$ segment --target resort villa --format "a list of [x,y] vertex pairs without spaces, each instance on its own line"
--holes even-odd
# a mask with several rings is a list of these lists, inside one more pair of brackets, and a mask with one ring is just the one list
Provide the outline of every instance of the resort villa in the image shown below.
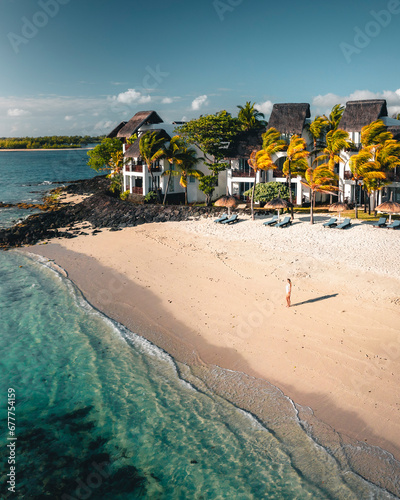
[[[156,186],[152,186],[152,179],[147,166],[140,154],[139,144],[141,136],[148,131],[152,132],[156,131],[159,137],[163,138],[168,142],[175,134],[174,129],[182,123],[177,122],[169,123],[164,123],[161,117],[154,111],[142,111],[135,114],[129,122],[121,122],[107,137],[119,137],[123,142],[123,151],[126,161],[123,171],[123,189],[133,194],[144,195],[155,189],[164,194],[168,184],[168,176],[161,175],[166,171],[174,169],[174,165],[171,166],[167,159],[163,158],[154,162],[151,168]],[[198,188],[199,181],[191,175],[188,180],[188,203],[205,202],[205,196]],[[171,177],[169,184],[167,197],[176,202],[184,201],[184,189],[179,183],[179,177]],[[226,174],[224,171],[219,178],[219,185],[214,192],[217,196],[225,194]],[[195,168],[205,174],[209,174],[208,167],[201,160]],[[137,138],[132,144],[128,144],[127,140],[136,134]],[[202,152],[194,145],[198,158],[202,158]]]
[[[262,149],[262,134],[272,126],[281,133],[281,138],[288,142],[294,133],[305,140],[308,152],[314,150],[314,141],[309,131],[311,120],[310,105],[306,103],[283,103],[274,105],[266,129],[252,130],[240,133],[234,143],[229,145],[229,150],[225,159],[228,163],[228,168],[219,174],[217,186],[213,198],[226,194],[242,198],[244,192],[251,188],[254,182],[254,172],[248,164],[248,160],[252,151]],[[133,194],[145,195],[152,190],[159,190],[162,194],[168,188],[167,198],[175,202],[182,202],[184,191],[177,177],[172,177],[168,186],[168,176],[161,175],[167,170],[174,169],[165,158],[158,160],[151,166],[155,185],[154,187],[148,168],[140,154],[139,143],[141,136],[148,131],[155,131],[167,141],[176,134],[175,130],[182,122],[165,123],[155,111],[142,111],[137,113],[127,122],[121,122],[107,137],[119,137],[123,143],[123,150],[126,161],[123,171],[123,189]],[[400,120],[388,117],[386,100],[381,100],[348,101],[338,127],[349,133],[349,137],[356,147],[351,150],[344,150],[339,154],[343,160],[336,168],[336,172],[339,176],[339,191],[337,197],[340,201],[354,202],[356,196],[362,200],[363,193],[357,189],[350,170],[349,159],[360,150],[361,128],[378,119],[383,121],[396,140],[400,140]],[[287,180],[282,171],[286,155],[283,150],[272,157],[278,169],[257,172],[257,183],[274,181],[287,184]],[[400,174],[395,170],[389,173],[390,184],[378,192],[378,204],[392,196],[393,201],[400,201]],[[310,200],[309,190],[301,184],[301,176],[291,178],[295,202],[298,206]],[[198,180],[193,177],[188,178],[188,203],[204,202],[205,196],[199,189]],[[206,174],[210,173],[203,160],[195,168]],[[327,195],[318,194],[317,200],[325,202]],[[127,142],[135,133],[138,137],[131,145]],[[197,155],[201,158],[204,154],[194,145]]]
[[[356,188],[349,165],[350,158],[359,151],[360,147],[361,133],[361,129],[365,126],[377,120],[382,120],[392,134],[394,139],[400,140],[400,120],[388,117],[386,99],[376,100],[350,101],[346,103],[346,107],[338,127],[348,132],[351,139],[355,146],[355,150],[350,150],[342,151],[341,156],[344,160],[339,166],[340,201],[348,200],[354,202],[356,194]],[[377,204],[382,203],[385,199],[389,199],[392,194],[392,200],[400,202],[400,174],[395,170],[388,173],[391,183],[378,192],[378,197]],[[362,191],[356,195],[361,197],[361,201],[363,201],[363,192]]]

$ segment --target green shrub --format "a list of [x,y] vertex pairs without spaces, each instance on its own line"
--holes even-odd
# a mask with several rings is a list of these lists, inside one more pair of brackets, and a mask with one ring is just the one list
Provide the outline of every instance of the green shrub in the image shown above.
[[[279,197],[283,199],[290,199],[289,189],[286,184],[281,183],[272,181],[274,182],[261,183],[257,184],[255,189],[254,200],[257,201],[266,202],[270,201],[275,198]],[[252,192],[252,188],[242,194],[251,197]]]
[[121,173],[118,174],[112,175],[113,174],[106,175],[108,176],[106,177],[111,179],[111,183],[109,189],[112,194],[117,195],[121,194],[123,177]]
[[124,192],[120,194],[120,199],[124,201],[127,200],[130,193],[130,192],[131,191],[128,190],[124,191]]
[[153,191],[149,191],[144,197],[144,199],[145,203],[152,204],[157,202],[157,196],[156,192]]

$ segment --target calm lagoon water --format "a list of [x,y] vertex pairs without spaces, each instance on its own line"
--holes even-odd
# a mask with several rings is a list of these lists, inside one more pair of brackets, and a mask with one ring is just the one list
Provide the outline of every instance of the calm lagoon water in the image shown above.
[[[207,373],[176,363],[167,353],[93,309],[75,287],[48,261],[14,251],[0,252],[0,498],[29,499],[279,499],[387,499],[395,497],[363,479],[353,471],[349,460],[343,461],[311,438],[293,403],[273,387],[250,381],[242,374],[222,370],[217,367]],[[9,156],[15,172],[9,192],[1,185],[0,201],[28,201],[33,199],[43,182],[65,181],[93,175],[84,168],[86,152],[40,152],[40,158],[33,153],[0,153],[0,172],[4,180],[4,155]],[[15,466],[16,492],[9,495],[7,482],[10,434],[7,424],[7,391],[11,388],[16,392]],[[240,409],[240,388],[249,383],[255,414]],[[379,461],[390,461],[390,456],[379,454]]]
[[[0,202],[14,204],[19,202],[34,203],[41,203],[43,195],[50,189],[58,187],[69,181],[90,178],[97,174],[86,165],[88,158],[86,150],[76,149],[72,150],[32,151],[0,151]],[[34,212],[19,209],[14,208],[0,208],[0,227],[8,227],[20,219]]]

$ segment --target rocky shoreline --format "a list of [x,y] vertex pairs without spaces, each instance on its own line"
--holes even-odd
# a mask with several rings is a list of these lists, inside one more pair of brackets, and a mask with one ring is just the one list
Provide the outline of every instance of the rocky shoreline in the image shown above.
[[[31,215],[23,221],[10,228],[0,230],[0,248],[5,249],[35,244],[40,241],[59,237],[72,238],[82,233],[82,228],[74,227],[83,222],[89,222],[93,233],[98,232],[102,227],[113,231],[142,224],[154,222],[181,221],[206,217],[212,217],[225,210],[224,208],[175,205],[157,205],[135,204],[112,196],[109,191],[110,181],[103,176],[99,176],[88,180],[76,181],[61,189],[61,194],[86,195],[85,199],[79,203],[53,204],[43,213]],[[61,227],[68,230],[60,231]]]

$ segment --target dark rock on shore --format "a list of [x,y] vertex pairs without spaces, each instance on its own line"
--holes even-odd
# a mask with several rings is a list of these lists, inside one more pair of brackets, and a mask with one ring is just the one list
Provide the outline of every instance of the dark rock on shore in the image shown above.
[[[92,234],[103,228],[107,228],[114,231],[124,228],[147,223],[190,220],[202,217],[214,217],[225,209],[217,207],[180,206],[138,205],[125,201],[111,195],[108,190],[111,181],[102,176],[91,179],[72,183],[61,191],[65,193],[91,196],[76,204],[61,204],[55,209],[30,216],[21,223],[11,228],[0,230],[0,248],[6,249],[26,245],[32,245],[42,240],[61,237],[71,238],[76,237],[81,229],[73,233],[75,224],[87,221],[95,228]],[[58,228],[68,228],[66,232],[59,232]]]

